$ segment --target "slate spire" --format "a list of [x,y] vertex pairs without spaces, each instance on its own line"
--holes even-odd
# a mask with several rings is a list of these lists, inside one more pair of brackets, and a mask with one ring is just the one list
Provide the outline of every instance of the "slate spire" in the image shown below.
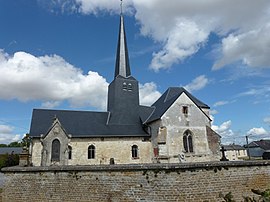
[[131,76],[126,38],[124,24],[124,20],[122,12],[122,0],[121,5],[120,24],[119,29],[118,44],[116,56],[115,73],[113,81],[110,84],[108,88],[108,98],[107,111],[111,113],[107,121],[108,125],[115,125],[129,127],[133,127],[142,128],[139,113],[139,91],[138,82],[135,78]]
[[125,30],[124,23],[124,18],[122,12],[122,0],[121,1],[121,6],[120,21],[119,30],[118,41],[116,57],[115,70],[115,76],[116,78],[119,74],[120,75],[126,78],[130,76],[131,74],[129,63],[128,49],[127,46]]

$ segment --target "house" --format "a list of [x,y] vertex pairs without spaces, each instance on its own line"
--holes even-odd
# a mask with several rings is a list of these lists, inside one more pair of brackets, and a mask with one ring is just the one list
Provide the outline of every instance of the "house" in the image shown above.
[[249,152],[249,156],[252,158],[263,158],[264,153],[266,156],[266,153],[270,153],[270,140],[260,140],[258,141],[254,141],[245,146]]
[[234,144],[230,144],[228,145],[223,145],[225,150],[225,155],[228,160],[232,161],[236,161],[246,159],[248,157],[247,154],[246,148],[240,145]]
[[192,95],[186,89],[179,87],[171,87],[151,106],[143,106],[139,104],[139,91],[138,82],[132,75],[129,60],[123,16],[121,13],[120,20],[117,52],[116,54],[115,73],[114,78],[108,88],[108,100],[107,111],[102,112],[90,111],[57,110],[39,109],[33,109],[30,131],[30,136],[32,140],[30,151],[33,166],[70,165],[111,164],[162,163],[191,162],[219,160],[220,156],[219,146],[220,142],[220,136],[211,129],[211,120],[209,114],[210,107]]

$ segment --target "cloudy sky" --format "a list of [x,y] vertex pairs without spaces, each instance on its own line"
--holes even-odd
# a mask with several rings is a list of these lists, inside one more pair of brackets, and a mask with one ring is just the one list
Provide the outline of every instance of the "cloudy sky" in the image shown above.
[[[224,0],[206,0],[202,1],[192,0],[124,0],[123,10],[125,14],[125,22],[132,74],[140,83],[141,104],[150,105],[170,86],[183,86],[195,96],[211,107],[212,126],[222,137],[222,143],[244,143],[246,135],[250,135],[250,139],[270,138],[270,20],[270,0],[236,0],[232,1]],[[23,135],[29,131],[32,108],[72,109],[79,110],[106,110],[107,86],[113,79],[115,57],[119,20],[120,0],[34,0],[30,1],[20,0],[12,1],[0,0],[0,143],[7,143],[21,139]]]

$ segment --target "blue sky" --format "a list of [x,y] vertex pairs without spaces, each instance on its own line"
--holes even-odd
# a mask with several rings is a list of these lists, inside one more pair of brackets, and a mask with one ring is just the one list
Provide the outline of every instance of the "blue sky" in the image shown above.
[[[169,86],[183,86],[195,96],[211,107],[212,126],[222,137],[222,143],[244,143],[244,136],[249,134],[251,139],[270,138],[270,58],[270,4],[269,0],[263,0],[259,1],[247,0],[230,1],[224,0],[215,1],[207,0],[200,2],[193,0],[171,0],[166,2],[159,0],[125,0],[124,4],[125,22],[132,74],[140,83],[141,104],[151,105]],[[113,75],[119,22],[120,0],[34,0],[30,1],[20,0],[12,1],[0,0],[0,143],[7,143],[19,140],[29,131],[32,108],[45,108],[87,110],[105,110],[108,83],[112,81]]]

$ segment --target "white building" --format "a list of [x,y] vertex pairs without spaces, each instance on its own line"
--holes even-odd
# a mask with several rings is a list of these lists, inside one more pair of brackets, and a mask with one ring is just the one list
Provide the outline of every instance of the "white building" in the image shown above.
[[236,161],[246,159],[248,158],[248,154],[247,153],[246,148],[242,147],[244,146],[233,144],[229,144],[231,145],[223,145],[225,150],[226,150],[225,153],[226,158],[231,161]]

